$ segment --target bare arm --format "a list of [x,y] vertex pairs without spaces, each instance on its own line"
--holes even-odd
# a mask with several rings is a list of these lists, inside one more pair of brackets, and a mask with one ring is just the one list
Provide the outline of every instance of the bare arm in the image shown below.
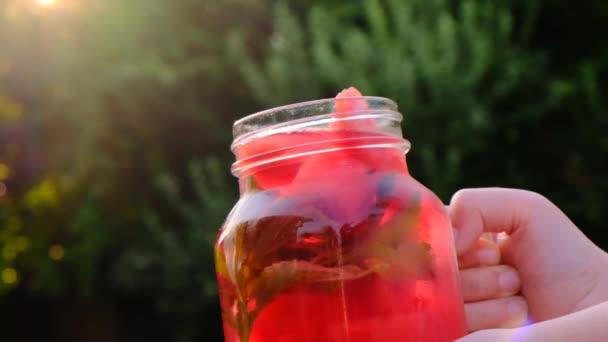
[[608,301],[566,316],[542,322],[532,327],[529,339],[525,339],[525,341],[553,341],[558,342],[565,341],[608,341]]
[[514,329],[483,330],[460,339],[456,342],[485,342],[489,341],[502,342],[520,341],[525,342],[547,341],[556,342],[593,341],[608,341],[608,301],[571,314],[539,323],[520,328]]

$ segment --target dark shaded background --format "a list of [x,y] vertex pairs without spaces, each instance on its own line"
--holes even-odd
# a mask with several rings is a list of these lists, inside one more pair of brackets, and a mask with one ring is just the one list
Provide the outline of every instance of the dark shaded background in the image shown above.
[[559,205],[594,242],[607,249],[608,165],[608,1],[529,0],[525,1],[439,0],[300,1],[252,0],[203,1],[199,0],[0,0],[0,337],[1,341],[221,341],[221,329],[212,258],[213,236],[237,197],[236,181],[229,175],[232,121],[260,109],[300,101],[332,96],[351,84],[368,94],[396,99],[405,115],[404,132],[413,145],[408,159],[412,173],[446,201],[461,187],[497,186],[525,188],[541,192]]

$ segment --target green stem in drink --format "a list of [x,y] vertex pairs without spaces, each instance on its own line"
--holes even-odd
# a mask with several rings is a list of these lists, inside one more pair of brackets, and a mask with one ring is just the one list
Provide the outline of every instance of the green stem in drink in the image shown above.
[[421,208],[421,198],[415,195],[410,199],[408,204],[397,213],[386,223],[374,228],[372,234],[357,243],[357,247],[345,250],[339,246],[334,246],[335,234],[340,234],[341,227],[320,230],[308,237],[323,241],[327,244],[323,249],[329,248],[340,254],[340,262],[336,264],[334,258],[319,258],[282,260],[282,256],[295,242],[299,241],[299,231],[306,222],[311,222],[310,218],[295,216],[274,216],[243,222],[232,228],[231,238],[225,239],[223,248],[229,253],[223,253],[220,249],[216,249],[217,270],[218,274],[231,282],[234,293],[227,295],[233,302],[223,308],[229,324],[234,324],[241,341],[248,341],[255,321],[265,307],[276,299],[278,295],[295,285],[303,285],[311,289],[330,291],[337,289],[343,282],[357,279],[376,274],[383,277],[398,279],[429,270],[431,265],[430,248],[428,244],[416,240],[411,234],[419,220]]

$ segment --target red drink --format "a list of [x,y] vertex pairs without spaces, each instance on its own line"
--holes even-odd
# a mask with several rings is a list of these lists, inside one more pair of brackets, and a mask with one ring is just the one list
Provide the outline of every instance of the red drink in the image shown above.
[[[409,175],[403,154],[407,141],[384,128],[381,119],[359,114],[345,115],[357,107],[343,107],[338,120],[296,130],[279,130],[247,139],[234,146],[238,161],[235,165],[241,184],[242,196],[228,217],[218,236],[216,247],[216,262],[226,341],[273,342],[294,341],[405,341],[451,341],[465,334],[463,306],[458,284],[451,229],[443,204],[428,190]],[[319,121],[318,117],[308,117],[309,121]],[[385,121],[396,120],[383,114]]]

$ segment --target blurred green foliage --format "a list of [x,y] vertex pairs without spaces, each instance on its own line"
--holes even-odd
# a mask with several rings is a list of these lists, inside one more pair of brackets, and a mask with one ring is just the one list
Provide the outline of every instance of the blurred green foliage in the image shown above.
[[315,1],[239,0],[215,1],[179,0],[169,1],[59,0],[47,9],[25,0],[0,0],[0,294],[6,316],[0,317],[0,325],[18,326],[19,316],[10,311],[45,308],[56,315],[27,317],[36,324],[45,322],[48,331],[28,332],[14,328],[15,339],[78,341],[116,340],[187,341],[222,338],[211,249],[216,231],[238,195],[236,181],[229,175],[231,123],[240,116],[273,106],[331,96],[351,84],[368,94],[396,99],[405,115],[404,133],[414,146],[407,157],[413,174],[447,202],[451,193],[463,187],[490,186],[524,187],[541,192],[556,202],[601,246],[608,249],[608,237],[602,230],[608,219],[601,209],[608,206],[608,181],[604,175],[608,162],[608,105],[605,94],[608,78],[608,47],[600,45],[607,28],[608,4],[585,0],[570,8],[566,1],[400,0]]

